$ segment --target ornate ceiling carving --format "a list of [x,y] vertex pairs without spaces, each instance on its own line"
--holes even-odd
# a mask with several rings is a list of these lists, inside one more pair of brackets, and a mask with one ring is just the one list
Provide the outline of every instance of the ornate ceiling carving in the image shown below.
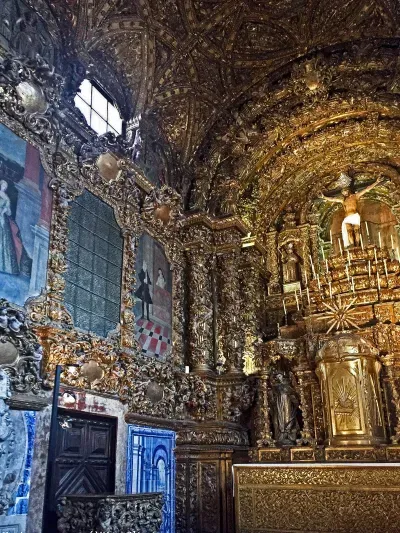
[[[125,117],[147,113],[158,117],[157,124],[170,145],[173,163],[189,179],[196,178],[189,205],[193,208],[206,209],[217,215],[228,214],[237,203],[237,211],[250,223],[264,228],[274,222],[279,212],[291,203],[290,196],[296,195],[295,209],[301,209],[316,181],[329,183],[343,167],[373,166],[374,162],[396,170],[400,155],[397,148],[398,94],[400,87],[399,37],[400,5],[396,0],[279,0],[138,0],[52,0],[52,10],[68,10],[70,23],[64,29],[64,41],[72,42],[88,67],[99,58],[117,72],[130,103],[125,108]],[[224,202],[228,190],[229,201]]]
[[141,0],[137,2],[126,0],[53,0],[53,4],[66,5],[72,10],[75,39],[83,52],[106,54],[125,75],[131,88],[137,114],[149,106],[158,107],[171,140],[184,159],[189,161],[207,130],[224,109],[267,75],[293,60],[315,50],[335,44],[370,37],[395,37],[399,27],[400,8],[396,0],[334,0],[328,3],[323,0],[282,0],[278,2],[249,0]]

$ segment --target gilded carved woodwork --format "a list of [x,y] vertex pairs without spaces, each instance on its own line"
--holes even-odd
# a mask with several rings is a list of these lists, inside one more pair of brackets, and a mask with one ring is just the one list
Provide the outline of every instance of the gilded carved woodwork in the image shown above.
[[58,516],[57,528],[60,533],[85,533],[92,530],[107,531],[111,533],[130,530],[137,531],[144,530],[149,533],[155,533],[160,530],[162,519],[163,495],[158,493],[145,493],[147,494],[113,495],[87,495],[63,497],[59,503],[57,512]]
[[198,448],[179,446],[176,451],[177,511],[176,532],[181,533],[185,532],[198,533],[229,533],[233,528],[233,518],[231,506],[232,496],[231,472],[232,468],[232,452],[229,448],[225,450],[214,448],[210,446],[204,450]]
[[[295,467],[288,465],[275,466],[261,465],[239,465],[234,467],[235,503],[236,525],[238,533],[300,530],[326,532],[331,531],[354,532],[396,531],[398,527],[398,465],[352,465],[340,463],[335,465],[299,465]],[[338,508],[347,510],[338,514]]]
[[325,412],[325,418],[327,429],[327,444],[335,446],[339,446],[355,444],[362,445],[385,443],[385,423],[383,414],[379,375],[381,367],[376,348],[357,336],[343,335],[326,342],[316,356],[317,367],[316,372],[320,380]]
[[[0,121],[41,149],[43,167],[52,178],[53,208],[46,290],[26,304],[27,316],[42,346],[44,376],[50,380],[56,364],[80,364],[80,372],[62,374],[64,384],[113,395],[128,404],[127,421],[163,425],[177,429],[177,531],[231,532],[229,501],[231,451],[248,449],[254,461],[278,462],[325,461],[398,461],[400,437],[399,263],[387,250],[355,249],[349,251],[354,290],[349,289],[345,257],[329,257],[327,276],[320,264],[320,228],[333,215],[315,202],[322,188],[334,187],[340,171],[351,171],[367,182],[378,175],[390,178],[373,197],[387,204],[399,218],[400,153],[397,13],[388,4],[377,9],[373,3],[356,12],[343,4],[303,6],[290,0],[274,5],[276,20],[259,3],[213,2],[152,2],[148,5],[129,2],[53,2],[49,12],[46,1],[27,1],[49,25],[54,70],[40,59],[4,55],[0,63]],[[120,324],[106,339],[76,330],[64,303],[68,217],[72,201],[86,188],[112,206],[124,239]],[[368,403],[381,394],[378,377],[368,381],[382,361],[383,406],[377,408],[388,440],[374,440],[372,409],[364,407],[369,433],[364,440],[385,446],[339,446],[343,440],[323,448],[325,438],[331,443],[327,418],[336,403],[319,387],[315,367],[332,374],[315,356],[333,337],[332,329],[357,329],[357,335],[374,345],[375,361],[365,356],[357,371],[366,389],[358,391],[358,402]],[[171,267],[173,284],[172,351],[166,362],[143,358],[134,334],[135,266],[138,240],[145,231],[162,244]],[[95,135],[72,104],[83,77],[94,77],[109,90],[127,123],[127,139]],[[290,446],[273,437],[274,400],[271,396],[273,376],[281,364],[289,371],[298,403],[299,430]],[[282,307],[282,249],[292,243],[299,260],[295,293],[284,293],[287,310]],[[280,511],[277,492],[261,494],[258,504],[266,514]],[[355,492],[349,509],[366,508],[365,497]],[[311,499],[296,501],[312,518]],[[281,528],[292,528],[284,506]],[[333,492],[326,491],[326,501],[334,503]],[[298,32],[298,20],[310,31]],[[321,279],[313,281],[313,264]],[[0,38],[8,30],[1,21]],[[28,357],[41,358],[39,348]],[[347,397],[341,407],[350,410]],[[61,58],[53,46],[64,50]]]
[[10,390],[12,394],[25,394],[29,393],[37,395],[43,392],[43,381],[41,375],[41,363],[43,356],[43,349],[39,343],[38,339],[29,326],[25,313],[10,304],[5,299],[0,299],[0,368],[8,377]]
[[19,57],[10,53],[0,58],[0,110],[19,121],[23,127],[37,135],[45,143],[56,141],[58,132],[58,112],[61,106],[61,94],[63,82],[63,78],[59,75],[39,56],[33,58]]

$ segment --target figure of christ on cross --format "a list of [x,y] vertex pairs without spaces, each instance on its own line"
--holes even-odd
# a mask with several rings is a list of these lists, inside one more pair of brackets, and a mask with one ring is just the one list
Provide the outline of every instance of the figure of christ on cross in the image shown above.
[[[358,201],[362,196],[375,187],[385,179],[380,176],[374,183],[356,193],[353,193],[350,187],[346,187],[341,190],[342,197],[328,197],[321,193],[321,198],[332,203],[338,203],[342,205],[344,210],[345,216],[342,225],[342,236],[345,249],[346,248],[352,246],[360,246],[360,226],[361,220],[360,218]],[[347,176],[342,173],[340,178],[344,178]]]

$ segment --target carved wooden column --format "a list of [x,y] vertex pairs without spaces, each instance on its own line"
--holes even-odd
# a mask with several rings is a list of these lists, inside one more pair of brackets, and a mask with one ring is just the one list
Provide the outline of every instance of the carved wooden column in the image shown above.
[[386,370],[386,375],[383,380],[386,385],[386,396],[388,397],[387,406],[388,411],[392,413],[392,418],[389,413],[389,419],[394,419],[394,424],[391,424],[390,430],[392,433],[389,438],[393,444],[400,444],[400,354],[391,353],[381,358]]
[[257,376],[257,389],[258,393],[254,418],[254,440],[257,448],[261,448],[275,445],[272,435],[272,430],[270,420],[270,409],[268,395],[268,376],[269,374],[267,369],[263,369]]
[[211,281],[211,271],[210,267],[213,263],[212,253],[204,248],[200,246],[187,252],[188,263],[189,303],[189,339],[190,359],[193,371],[198,372],[211,372],[214,368],[213,335],[213,297]]
[[[256,347],[256,343],[259,337],[261,328],[260,310],[262,299],[262,293],[265,289],[261,282],[261,272],[263,268],[263,250],[255,246],[249,247],[242,248],[241,274],[242,300],[242,311],[241,322],[243,330],[244,345],[243,354],[243,358],[245,362],[245,367],[252,362],[255,371]],[[266,270],[265,274],[266,278],[269,273]]]
[[267,232],[266,239],[266,247],[268,251],[266,266],[267,270],[269,271],[271,276],[269,282],[269,293],[271,294],[280,293],[281,291],[280,277],[278,256],[277,241],[277,232],[274,228],[273,230]]
[[317,215],[309,215],[310,224],[309,229],[309,233],[310,251],[314,265],[315,270],[318,275],[319,269],[319,230],[318,219]]
[[222,343],[224,356],[226,357],[226,366],[230,372],[242,372],[242,353],[243,347],[241,331],[241,306],[240,271],[239,267],[240,259],[239,250],[235,250],[222,255],[218,258],[219,268],[219,280],[221,299],[221,304],[219,308],[220,321],[222,328]]
[[298,388],[300,399],[300,408],[302,413],[303,423],[303,428],[301,432],[301,443],[307,445],[313,445],[316,439],[314,423],[314,411],[312,390],[313,384],[319,385],[318,384],[306,358],[301,358],[294,370],[297,380]]
[[302,252],[303,262],[301,270],[302,277],[303,287],[307,286],[312,276],[312,270],[310,261],[311,249],[310,251],[309,224],[305,224],[300,227],[300,233],[302,244]]

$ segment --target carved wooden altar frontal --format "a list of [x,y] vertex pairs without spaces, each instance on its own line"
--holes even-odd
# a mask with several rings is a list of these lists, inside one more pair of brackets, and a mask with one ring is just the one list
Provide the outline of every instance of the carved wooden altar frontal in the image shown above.
[[366,533],[371,532],[399,532],[400,510],[400,464],[383,465],[371,464],[356,465],[336,464],[316,465],[308,464],[304,465],[234,465],[234,483],[236,526],[236,533],[293,532],[336,532]]

